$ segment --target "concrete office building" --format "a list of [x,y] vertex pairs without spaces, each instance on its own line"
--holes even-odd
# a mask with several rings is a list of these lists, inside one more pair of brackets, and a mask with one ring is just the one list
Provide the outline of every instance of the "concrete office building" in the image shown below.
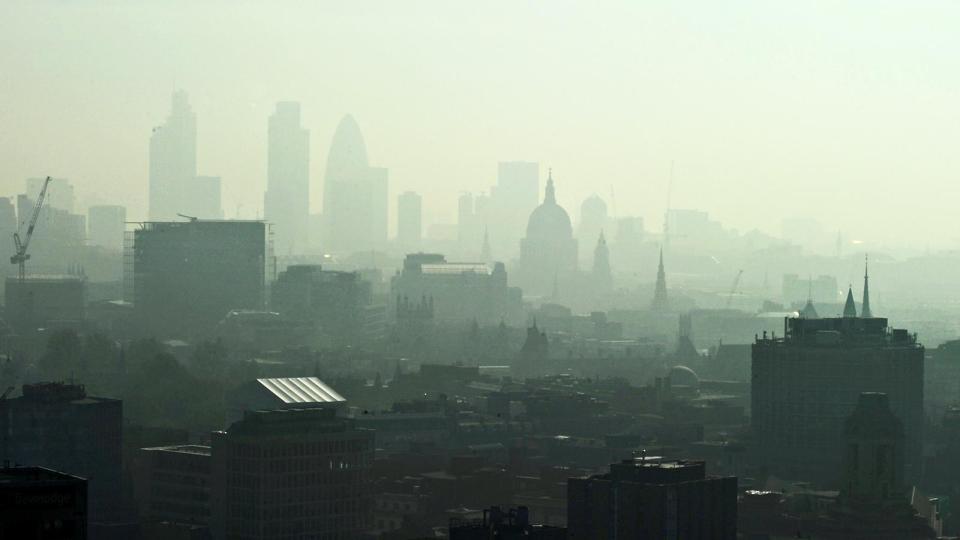
[[585,478],[572,478],[568,480],[567,516],[568,540],[605,538],[711,540],[732,540],[736,538],[737,510],[737,477],[707,477],[704,461],[662,461],[658,458],[637,457],[611,465],[609,473]]
[[[918,478],[922,446],[924,349],[907,330],[889,328],[886,318],[859,318],[854,312],[845,317],[817,319],[799,318],[786,320],[784,336],[764,335],[754,343],[752,351],[752,428],[758,456],[772,474],[785,478],[832,483],[840,466],[842,432],[845,419],[853,413],[862,392],[882,392],[888,395],[890,408],[902,424],[906,435],[904,453],[907,481]],[[848,308],[852,309],[852,295],[848,300]]]
[[224,431],[213,433],[212,446],[214,486],[212,531],[214,539],[265,540],[304,538],[355,539],[371,527],[372,503],[370,471],[373,459],[373,435],[371,431],[355,429],[349,420],[336,417],[335,410],[324,408],[247,412],[244,418]]
[[21,397],[0,400],[0,458],[5,462],[44,467],[89,479],[89,505],[91,519],[107,519],[116,508],[120,499],[122,402],[118,400],[88,396],[83,386],[60,383],[23,384]]
[[82,478],[41,467],[2,467],[0,472],[0,539],[58,539],[85,540],[87,536],[87,481]]
[[183,336],[205,333],[234,309],[259,310],[264,309],[267,267],[270,262],[270,250],[267,225],[261,221],[214,221],[193,220],[184,222],[150,222],[141,224],[133,233],[132,253],[127,256],[133,265],[133,299],[137,323],[152,335],[163,337]]
[[211,507],[211,447],[195,445],[180,445],[139,449],[137,453],[137,461],[135,469],[135,495],[141,520],[147,522],[164,522],[204,526],[209,526]]

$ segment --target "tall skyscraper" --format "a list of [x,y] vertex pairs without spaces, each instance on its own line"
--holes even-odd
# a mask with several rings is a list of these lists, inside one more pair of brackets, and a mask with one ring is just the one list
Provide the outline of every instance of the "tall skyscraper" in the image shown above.
[[196,116],[189,104],[187,94],[181,90],[173,93],[171,113],[164,124],[153,129],[150,141],[149,190],[149,215],[151,220],[156,221],[175,219],[178,213],[184,213],[181,208],[182,196],[187,185],[196,176],[197,164],[196,139],[197,141]]
[[489,227],[489,237],[493,250],[505,258],[510,258],[515,254],[525,227],[524,216],[528,216],[538,206],[540,194],[539,183],[539,164],[535,162],[512,161],[514,162],[499,162],[497,184],[491,188],[490,199],[490,217],[484,225]]
[[111,251],[120,252],[123,246],[126,216],[126,210],[124,206],[110,205],[90,206],[88,213],[88,241],[92,245],[104,248]]
[[300,113],[300,104],[296,102],[279,102],[268,122],[268,157],[267,190],[264,196],[264,219],[273,224],[275,251],[281,255],[302,252],[306,249],[309,241],[309,131],[301,126]]
[[348,114],[341,121],[334,135],[328,156],[325,176],[323,210],[325,226],[325,250],[344,253],[384,248],[387,239],[388,169],[369,166],[365,143],[356,121]]
[[422,237],[422,200],[420,195],[411,191],[406,191],[398,197],[397,243],[399,248],[405,251],[414,251],[420,248]]

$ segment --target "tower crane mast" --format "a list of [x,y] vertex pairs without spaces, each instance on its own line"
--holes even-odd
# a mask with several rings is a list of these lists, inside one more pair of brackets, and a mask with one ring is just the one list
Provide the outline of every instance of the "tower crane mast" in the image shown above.
[[48,176],[45,179],[31,214],[26,232],[25,237],[21,240],[19,228],[13,235],[16,253],[10,258],[11,264],[18,264],[18,279],[22,282],[25,278],[25,262],[31,257],[27,251],[34,232],[35,227],[50,183],[53,179]]

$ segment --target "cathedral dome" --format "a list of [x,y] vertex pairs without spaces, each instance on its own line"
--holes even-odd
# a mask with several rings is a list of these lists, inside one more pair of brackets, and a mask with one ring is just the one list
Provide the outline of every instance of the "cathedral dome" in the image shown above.
[[556,203],[552,175],[548,178],[544,202],[531,213],[528,223],[526,237],[530,239],[569,239],[573,237],[571,221],[566,211]]

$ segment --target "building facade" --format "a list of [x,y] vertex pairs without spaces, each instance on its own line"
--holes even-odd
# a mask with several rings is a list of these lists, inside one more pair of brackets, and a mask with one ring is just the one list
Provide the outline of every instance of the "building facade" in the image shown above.
[[233,310],[263,310],[265,303],[266,277],[270,261],[267,225],[261,221],[212,221],[193,220],[184,222],[146,222],[134,231],[132,253],[127,256],[133,263],[133,298],[138,326],[156,336],[181,336],[204,333]]
[[372,502],[370,469],[373,461],[373,435],[371,431],[355,429],[349,420],[337,418],[333,409],[315,408],[277,411],[248,412],[242,420],[231,425],[227,431],[214,433],[212,443],[214,490],[212,532],[215,540],[292,540],[306,538],[345,540],[360,538],[363,532],[371,528]]
[[734,540],[737,536],[737,477],[710,477],[706,475],[704,462],[690,461],[662,461],[657,458],[633,458],[610,466],[610,473],[586,478],[572,478],[568,480],[568,508],[567,513],[568,539],[625,538],[637,539]]
[[0,539],[58,539],[85,540],[87,536],[87,483],[85,479],[40,467],[2,467],[0,471]]
[[405,298],[407,303],[430,299],[433,321],[440,323],[468,323],[473,321],[485,325],[493,325],[503,321],[511,325],[520,324],[524,321],[521,290],[507,285],[507,275],[503,263],[496,263],[492,269],[484,263],[465,263],[447,262],[442,254],[409,254],[405,259],[403,269],[392,279],[391,288],[392,296],[397,303],[394,307],[402,307]]
[[751,423],[759,458],[773,474],[787,478],[829,482],[833,481],[840,466],[842,432],[845,419],[853,413],[862,392],[881,392],[887,394],[891,409],[903,425],[906,435],[904,455],[907,478],[912,480],[919,472],[922,445],[924,349],[907,330],[889,328],[886,318],[849,317],[820,319],[792,318],[785,321],[785,333],[781,338],[765,334],[756,340],[752,349]]
[[3,462],[45,467],[83,478],[89,478],[89,506],[91,519],[106,519],[117,509],[120,499],[122,402],[118,400],[88,396],[83,386],[60,383],[24,384],[22,397],[0,400],[0,451]]

